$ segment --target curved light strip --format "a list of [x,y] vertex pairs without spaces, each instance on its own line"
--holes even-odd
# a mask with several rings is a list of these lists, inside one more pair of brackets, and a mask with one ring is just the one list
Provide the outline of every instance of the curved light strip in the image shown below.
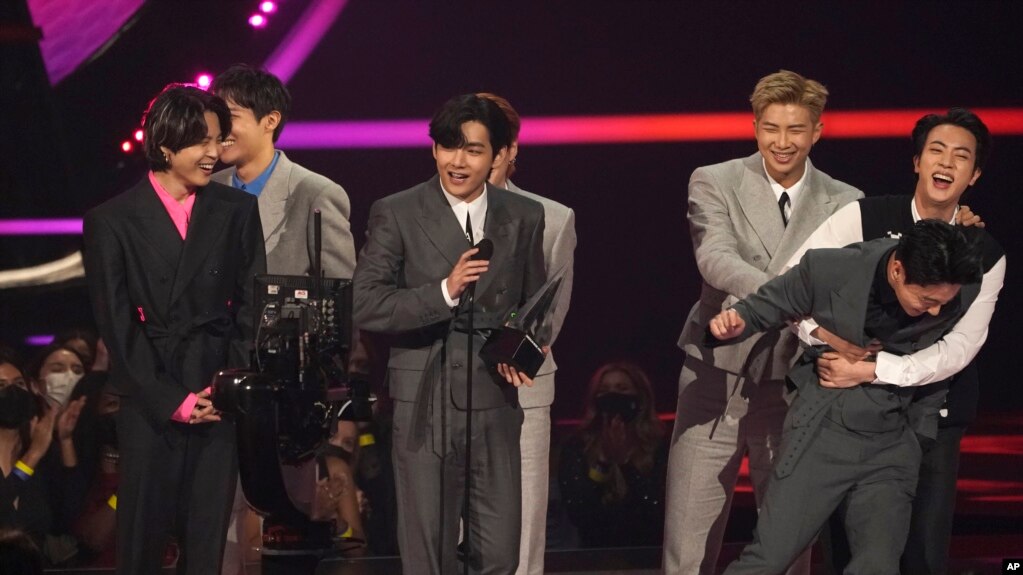
[[280,78],[283,83],[287,84],[335,22],[347,3],[347,0],[314,0],[301,16],[275,51],[269,56],[264,65],[267,70]]
[[10,270],[0,271],[0,289],[36,286],[53,284],[77,278],[84,277],[84,267],[81,251],[76,251],[75,253],[55,261],[33,267]]
[[[520,142],[531,145],[565,145],[745,140],[753,138],[751,112],[738,113],[634,115],[523,118]],[[428,119],[403,119],[398,120],[363,121],[290,122],[280,138],[280,146],[287,149],[403,148],[427,146],[431,143],[427,133]],[[834,111],[824,114],[825,138],[834,139],[901,138],[907,137],[916,121],[925,114],[944,111],[940,109],[909,109],[905,110]],[[982,108],[972,110],[983,118],[993,134],[1018,136],[1023,134],[1023,108]]]

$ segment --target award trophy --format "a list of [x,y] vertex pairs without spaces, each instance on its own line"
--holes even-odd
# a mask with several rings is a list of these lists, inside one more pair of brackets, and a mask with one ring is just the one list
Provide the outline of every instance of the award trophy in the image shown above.
[[512,312],[503,326],[492,333],[481,348],[479,355],[488,365],[495,366],[499,363],[505,363],[526,374],[531,378],[535,377],[545,358],[542,348],[550,343],[553,330],[553,313],[562,284],[565,268],[563,268],[551,279],[519,309]]

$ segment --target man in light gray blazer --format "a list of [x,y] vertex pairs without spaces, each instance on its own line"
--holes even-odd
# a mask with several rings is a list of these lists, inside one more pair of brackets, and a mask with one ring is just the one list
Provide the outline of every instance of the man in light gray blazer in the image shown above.
[[[785,70],[761,78],[751,97],[758,152],[751,156],[697,169],[689,180],[688,217],[696,261],[703,280],[700,300],[693,307],[685,323],[678,345],[688,354],[680,376],[678,405],[669,459],[663,568],[665,573],[690,575],[714,573],[742,457],[749,453],[751,478],[757,502],[761,501],[780,437],[787,406],[783,398],[784,378],[797,352],[797,340],[787,329],[775,329],[727,348],[709,349],[702,344],[706,322],[735,301],[750,294],[780,271],[791,255],[829,215],[864,194],[814,168],[808,158],[811,147],[819,139],[823,126],[820,120],[828,92],[821,84]],[[809,552],[794,572],[809,572]]]
[[[291,161],[284,152],[274,148],[290,112],[291,97],[283,83],[271,73],[244,65],[234,65],[216,77],[211,86],[212,91],[226,100],[232,115],[232,132],[224,139],[221,160],[231,166],[214,174],[213,181],[238,188],[257,196],[265,246],[268,273],[284,275],[312,275],[315,255],[314,210],[320,210],[322,238],[321,268],[327,278],[351,278],[355,268],[355,249],[349,221],[350,203],[345,190],[338,184]],[[243,542],[244,522],[248,520],[242,490],[238,487],[222,573],[228,575],[244,572]],[[314,461],[301,466],[283,466],[282,472],[291,498],[302,511],[311,512],[316,482]],[[357,343],[355,355],[363,353]]]
[[[356,323],[364,330],[393,335],[388,364],[388,390],[395,401],[392,444],[398,506],[398,538],[404,572],[443,575],[460,572],[457,553],[459,520],[466,495],[464,476],[467,464],[472,469],[471,506],[466,527],[469,569],[473,573],[514,574],[519,558],[521,492],[519,439],[523,416],[516,387],[534,382],[506,365],[488,366],[477,355],[489,331],[498,328],[545,283],[543,250],[544,212],[539,203],[485,183],[490,171],[505,161],[512,134],[507,119],[494,102],[469,93],[449,100],[429,123],[437,174],[427,181],[377,201],[371,207],[367,240],[354,276],[354,307]],[[494,244],[489,260],[471,260],[480,250],[472,246],[486,238]],[[465,451],[468,406],[472,408],[471,454]]]
[[[520,441],[522,485],[522,528],[519,565],[516,575],[543,575],[546,536],[546,515],[548,499],[551,420],[550,413],[555,394],[554,377],[557,366],[551,351],[546,358],[531,387],[519,387],[519,402],[524,415]],[[489,99],[498,105],[509,120],[512,131],[512,141],[506,161],[491,172],[490,183],[538,202],[543,206],[545,221],[543,248],[546,273],[549,279],[563,272],[562,288],[554,308],[551,341],[552,346],[559,333],[570,305],[574,267],[574,251],[576,246],[575,215],[571,208],[550,199],[522,190],[508,179],[515,172],[518,149],[518,136],[521,124],[519,115],[505,98],[489,93],[479,93],[478,96]]]
[[[827,347],[808,347],[787,376],[798,392],[786,419],[778,457],[761,506],[754,540],[725,573],[767,575],[782,573],[815,536],[836,508],[842,516],[852,555],[844,573],[898,573],[900,556],[906,540],[921,457],[918,435],[933,441],[948,382],[934,383],[926,395],[916,396],[914,388],[868,382],[842,389],[817,362]],[[980,293],[983,260],[981,242],[968,240],[966,233],[945,222],[932,219],[918,221],[897,239],[883,238],[842,248],[810,250],[795,268],[765,284],[754,294],[717,315],[708,324],[709,345],[738,340],[772,328],[783,328],[791,318],[812,317],[818,324],[847,341],[865,348],[874,340],[888,353],[906,355],[929,347],[950,330]]]
[[274,146],[285,124],[290,107],[290,95],[278,78],[267,72],[242,65],[235,65],[216,77],[210,89],[228,101],[232,114],[232,132],[224,141],[221,160],[232,166],[213,175],[214,181],[239,188],[257,196],[266,247],[268,274],[303,275],[311,274],[315,255],[314,232],[314,209],[321,211],[322,239],[321,267],[327,277],[351,278],[355,267],[355,249],[349,221],[351,207],[348,196],[340,185],[293,162]]

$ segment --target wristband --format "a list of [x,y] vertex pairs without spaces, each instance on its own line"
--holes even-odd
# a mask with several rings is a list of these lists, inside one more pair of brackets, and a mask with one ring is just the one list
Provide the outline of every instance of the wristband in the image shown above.
[[15,464],[15,468],[11,471],[16,474],[19,478],[23,480],[27,480],[34,475],[34,469],[19,459]]
[[358,442],[360,447],[364,447],[376,444],[375,437],[372,433],[364,433],[359,435]]
[[351,526],[349,526],[346,531],[339,536],[340,540],[341,539],[351,538],[354,534],[354,530]]
[[610,466],[596,461],[589,469],[588,473],[588,477],[596,483],[605,483],[609,478]]
[[112,509],[116,511],[117,507],[117,497],[116,493],[111,495],[107,501],[107,505]]

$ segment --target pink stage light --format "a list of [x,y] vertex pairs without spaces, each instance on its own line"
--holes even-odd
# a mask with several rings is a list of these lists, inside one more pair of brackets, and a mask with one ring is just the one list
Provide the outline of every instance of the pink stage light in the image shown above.
[[126,140],[122,142],[121,147],[122,151],[126,153],[131,153],[134,148],[134,146],[130,140]]
[[141,129],[139,129],[134,132],[134,139],[139,142],[142,142],[144,138],[144,131]]
[[267,19],[261,14],[253,14],[248,18],[248,23],[255,28],[260,28],[264,27],[267,23]]
[[208,89],[212,81],[212,77],[207,73],[203,73],[198,75],[196,79],[196,83],[200,88],[204,90]]
[[274,13],[277,9],[277,4],[272,1],[268,0],[260,3],[260,9],[262,13],[269,14]]

